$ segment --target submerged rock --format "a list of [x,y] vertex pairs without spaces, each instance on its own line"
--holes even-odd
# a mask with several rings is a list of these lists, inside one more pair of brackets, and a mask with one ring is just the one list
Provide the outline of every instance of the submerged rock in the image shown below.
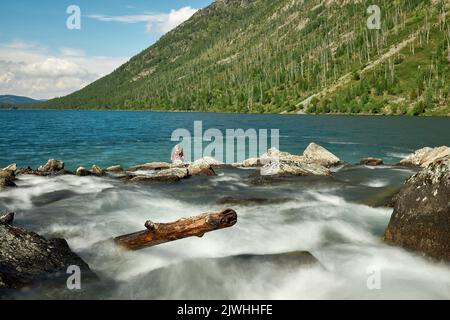
[[433,148],[427,147],[417,150],[412,154],[411,154],[404,159],[400,161],[400,165],[411,166],[417,166],[425,168],[432,163],[439,159],[446,158],[450,158],[450,147],[444,146]]
[[289,272],[297,272],[314,267],[321,267],[320,262],[309,252],[296,251],[286,253],[261,255],[253,254],[248,254],[218,258],[205,258],[186,261],[166,267],[157,269],[137,277],[130,282],[127,294],[137,299],[231,299],[236,298],[236,289],[241,283],[243,288],[250,283],[258,283],[270,287],[275,286],[284,279]]
[[323,147],[314,143],[310,143],[303,153],[303,155],[308,163],[312,163],[321,165],[327,167],[334,166],[340,163],[340,159],[329,151]]
[[39,172],[47,173],[51,173],[58,172],[62,170],[64,170],[64,162],[60,160],[51,159],[45,164],[40,166],[38,169]]
[[88,265],[77,255],[71,251],[67,243],[64,239],[57,239],[47,240],[35,233],[6,224],[0,224],[0,289],[22,289],[47,284],[65,286],[68,277],[67,270],[69,266],[78,266],[81,270],[82,281],[87,281],[97,279],[95,273],[91,271]]
[[376,166],[383,165],[384,162],[383,159],[378,158],[374,158],[370,157],[368,158],[363,159],[360,161],[360,165],[372,166]]
[[417,251],[439,260],[450,261],[450,159],[442,159],[436,161],[428,166],[427,168],[408,179],[400,191],[393,199],[394,205],[394,210],[385,234],[384,238],[387,243],[401,246],[407,249]]
[[220,199],[219,198],[218,204],[231,206],[236,205],[244,206],[263,205],[269,205],[283,203],[290,201],[292,200],[288,198],[271,199],[267,198],[237,197],[225,197]]
[[91,169],[91,173],[96,176],[100,177],[105,175],[105,173],[103,169],[96,165],[93,165]]

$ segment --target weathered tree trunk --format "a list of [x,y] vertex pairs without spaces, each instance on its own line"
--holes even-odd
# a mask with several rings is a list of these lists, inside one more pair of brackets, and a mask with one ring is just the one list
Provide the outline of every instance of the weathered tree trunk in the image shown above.
[[120,236],[114,239],[116,244],[128,250],[138,250],[168,242],[194,236],[201,237],[206,233],[212,231],[227,228],[233,226],[237,221],[237,215],[235,211],[231,209],[227,209],[222,211],[202,214],[194,217],[186,218],[170,223],[155,223],[149,220],[145,224],[146,230],[126,235]]

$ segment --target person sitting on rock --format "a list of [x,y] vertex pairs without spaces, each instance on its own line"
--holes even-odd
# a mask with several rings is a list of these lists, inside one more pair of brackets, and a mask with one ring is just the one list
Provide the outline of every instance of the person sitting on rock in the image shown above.
[[173,149],[171,155],[171,161],[175,164],[182,164],[184,161],[184,154],[182,149],[178,143]]

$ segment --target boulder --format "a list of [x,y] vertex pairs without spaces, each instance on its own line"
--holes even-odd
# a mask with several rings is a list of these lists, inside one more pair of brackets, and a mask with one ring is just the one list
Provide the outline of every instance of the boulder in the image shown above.
[[14,183],[15,179],[15,175],[14,171],[2,169],[1,171],[0,169],[0,189],[3,189],[9,187],[14,187],[17,185]]
[[0,215],[0,225],[8,225],[12,223],[14,219],[15,214],[12,211],[11,213],[7,213],[2,215]]
[[303,154],[306,162],[309,163],[319,164],[323,166],[328,167],[334,166],[340,163],[340,159],[326,149],[312,142],[305,150]]
[[446,146],[442,146],[434,148],[427,147],[417,150],[413,153],[408,156],[404,159],[400,161],[400,165],[411,166],[417,166],[425,168],[432,163],[439,159],[444,158],[450,158],[450,148]]
[[14,171],[2,169],[0,171],[0,178],[9,178],[13,180],[15,179],[15,175]]
[[214,159],[210,158],[206,157],[208,158],[203,158],[195,161],[188,166],[188,174],[192,176],[197,175],[212,176],[216,176],[215,172],[212,167],[214,165],[218,166],[222,165]]
[[241,165],[243,167],[257,167],[261,166],[261,163],[259,158],[248,158],[250,159],[246,159]]
[[383,159],[378,158],[374,158],[370,157],[368,158],[363,159],[360,161],[360,165],[372,166],[376,166],[383,165],[384,162]]
[[125,171],[124,170],[120,165],[114,165],[116,166],[111,166],[106,169],[107,172],[117,173],[121,173]]
[[8,171],[13,171],[14,173],[17,169],[17,165],[15,163],[11,164],[8,166],[2,169]]
[[170,177],[172,176],[177,177],[180,179],[182,179],[188,177],[189,173],[188,174],[188,169],[184,168],[172,168],[170,169],[162,170],[158,172],[155,176],[158,177]]
[[[228,300],[236,297],[236,284],[248,282],[252,283],[256,275],[261,279],[266,287],[276,286],[288,274],[311,268],[323,268],[318,260],[309,252],[297,251],[293,252],[268,254],[247,254],[215,258],[199,258],[187,260],[141,274],[130,281],[126,295],[139,299],[205,299]],[[242,292],[238,298],[245,297],[246,293]],[[141,290],[150,286],[153,290]]]
[[138,171],[160,170],[169,169],[175,167],[173,164],[164,162],[155,162],[151,163],[148,163],[140,165],[129,167],[127,171],[133,172]]
[[79,167],[76,171],[76,175],[81,177],[83,176],[87,176],[91,175],[91,172],[86,169],[83,167]]
[[282,159],[279,161],[274,161],[267,164],[260,169],[260,175],[265,176],[307,176],[313,175],[318,176],[331,176],[331,171],[327,168],[319,164],[309,164],[302,161],[298,161],[287,159]]
[[97,279],[95,273],[91,271],[89,267],[81,258],[71,251],[67,243],[64,239],[56,239],[48,240],[35,233],[6,224],[0,224],[0,288],[7,289],[22,289],[34,286],[50,284],[53,287],[58,286],[65,287],[68,275],[67,270],[69,266],[76,266],[80,267],[83,282]]
[[438,260],[450,261],[450,158],[437,160],[432,163],[425,169],[419,172],[407,180],[405,184],[397,195],[393,198],[394,210],[384,236],[384,240],[390,244],[401,246],[407,249],[419,252]]
[[99,177],[104,176],[105,174],[104,170],[100,167],[96,165],[93,165],[90,171],[91,171],[92,174]]
[[38,169],[39,172],[50,173],[57,172],[63,170],[64,170],[64,162],[59,160],[51,159],[45,164],[40,166]]

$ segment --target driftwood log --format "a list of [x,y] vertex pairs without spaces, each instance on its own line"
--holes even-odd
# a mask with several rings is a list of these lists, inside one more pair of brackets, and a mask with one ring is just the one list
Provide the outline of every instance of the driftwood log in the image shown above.
[[237,221],[237,215],[235,211],[231,209],[226,209],[219,212],[205,213],[200,215],[188,218],[184,218],[171,223],[155,223],[149,220],[145,224],[146,230],[130,234],[117,237],[113,241],[118,245],[129,250],[138,250],[149,247],[193,236],[202,237],[205,233],[233,226]]

